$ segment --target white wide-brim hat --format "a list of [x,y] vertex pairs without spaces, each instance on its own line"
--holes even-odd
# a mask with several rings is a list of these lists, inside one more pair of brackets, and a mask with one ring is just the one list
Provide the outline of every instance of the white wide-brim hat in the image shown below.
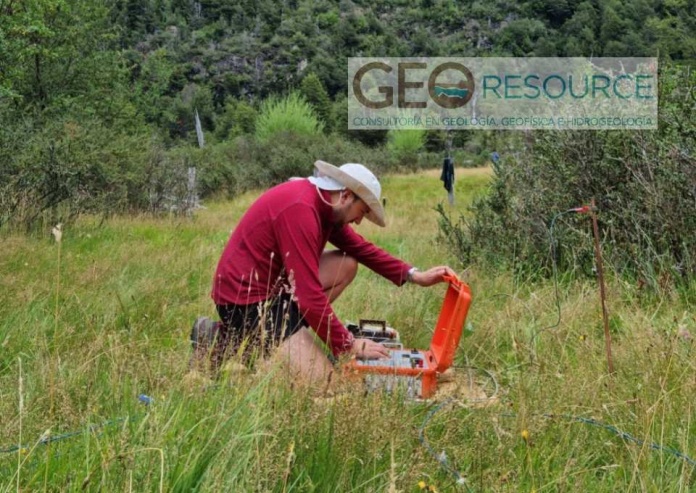
[[361,164],[353,163],[344,164],[338,167],[318,159],[314,164],[318,174],[308,178],[311,183],[324,190],[334,191],[338,190],[349,189],[369,206],[370,211],[365,217],[372,222],[382,227],[386,226],[384,210],[380,199],[381,193],[381,186],[377,178],[368,168]]

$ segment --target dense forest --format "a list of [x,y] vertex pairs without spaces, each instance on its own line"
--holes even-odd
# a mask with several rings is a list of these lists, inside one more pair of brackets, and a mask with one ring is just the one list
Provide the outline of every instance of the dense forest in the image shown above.
[[692,61],[696,58],[696,7],[693,1],[619,0],[608,1],[538,0],[518,2],[446,1],[424,0],[418,4],[406,1],[272,1],[108,0],[104,3],[73,0],[3,0],[0,4],[0,91],[3,120],[12,124],[18,113],[41,124],[42,120],[72,112],[89,114],[108,125],[127,126],[147,125],[161,133],[169,145],[192,139],[194,109],[198,110],[204,129],[220,140],[251,130],[254,111],[266,97],[300,88],[304,79],[307,95],[330,131],[346,125],[330,120],[330,104],[345,96],[347,57],[356,56],[659,56],[664,59]]
[[[696,7],[693,1],[618,0],[608,1],[537,0],[518,2],[446,1],[424,0],[418,4],[407,1],[266,1],[107,0],[104,4],[70,0],[3,1],[0,7],[1,92],[5,105],[10,97],[14,108],[64,111],[66,102],[78,100],[104,118],[111,119],[132,111],[146,123],[164,131],[172,142],[190,137],[194,107],[198,109],[204,128],[222,139],[245,129],[237,114],[247,112],[267,96],[297,89],[308,75],[316,74],[322,87],[312,87],[320,94],[324,89],[332,102],[345,95],[347,58],[351,56],[654,56],[676,60],[696,60]],[[328,119],[328,108],[319,108],[320,114]]]
[[[0,227],[13,224],[25,227],[69,218],[86,211],[108,214],[136,210],[180,210],[187,194],[186,175],[188,167],[197,166],[199,194],[235,193],[248,188],[268,185],[297,174],[305,174],[312,159],[318,155],[330,161],[360,160],[371,163],[378,171],[438,164],[445,145],[444,132],[348,132],[346,120],[347,57],[361,56],[658,56],[662,67],[686,67],[696,59],[696,3],[692,0],[539,0],[511,1],[399,0],[352,1],[188,0],[0,0]],[[516,139],[501,132],[459,132],[454,135],[454,148],[465,150],[472,165],[482,161],[492,148]],[[654,138],[670,137],[690,160],[693,125],[664,128]],[[207,145],[199,150],[194,123],[197,112]],[[551,154],[561,147],[539,145],[534,152]],[[670,106],[683,117],[690,106]],[[666,87],[680,87],[673,74]]]

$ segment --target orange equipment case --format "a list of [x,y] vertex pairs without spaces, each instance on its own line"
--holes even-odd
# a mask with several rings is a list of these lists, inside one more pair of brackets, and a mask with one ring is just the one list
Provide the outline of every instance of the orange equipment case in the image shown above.
[[455,276],[445,276],[449,284],[428,350],[424,351],[418,350],[390,349],[390,359],[367,360],[354,359],[347,363],[348,370],[365,376],[369,386],[390,389],[399,386],[405,386],[407,392],[411,397],[428,398],[434,394],[437,386],[437,375],[444,372],[452,365],[455,352],[458,346],[471,301],[471,293],[468,285]]

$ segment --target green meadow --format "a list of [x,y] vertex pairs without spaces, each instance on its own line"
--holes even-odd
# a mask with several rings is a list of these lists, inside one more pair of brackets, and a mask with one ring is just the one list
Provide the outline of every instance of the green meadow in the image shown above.
[[[437,203],[458,215],[474,197],[486,192],[488,169],[457,170],[456,203],[450,208],[437,170],[383,178],[388,227],[383,230],[364,221],[357,232],[420,268],[446,263],[455,267],[472,288],[473,302],[455,361],[456,387],[428,402],[406,401],[401,394],[365,393],[358,384],[350,391],[326,393],[296,388],[280,371],[230,372],[213,382],[189,379],[190,327],[197,315],[215,315],[209,291],[216,262],[233,227],[259,191],[228,201],[208,202],[190,218],[117,217],[104,220],[86,217],[64,227],[60,244],[50,234],[51,224],[40,234],[2,233],[0,261],[0,492],[43,491],[417,492],[421,490],[491,492],[683,492],[695,490],[696,426],[695,306],[678,292],[646,293],[639,286],[608,274],[608,294],[614,374],[608,372],[597,280],[559,280],[557,297],[553,281],[524,280],[477,265],[461,266],[438,238]],[[444,284],[425,289],[410,284],[399,288],[362,267],[355,282],[333,306],[344,322],[373,317],[388,320],[408,346],[427,347],[444,293]],[[468,385],[477,385],[490,399],[466,400]],[[138,399],[142,393],[152,399],[149,405]]]

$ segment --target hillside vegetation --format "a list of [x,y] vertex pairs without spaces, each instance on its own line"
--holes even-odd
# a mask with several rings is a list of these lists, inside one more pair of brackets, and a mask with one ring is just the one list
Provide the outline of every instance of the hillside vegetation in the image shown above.
[[[348,132],[346,122],[346,60],[351,56],[658,56],[663,60],[691,63],[696,54],[694,1],[625,0],[621,1],[529,0],[521,2],[498,2],[427,0],[418,3],[389,0],[374,2],[333,1],[115,0],[94,3],[81,0],[6,0],[0,3],[0,188],[0,223],[32,224],[46,215],[63,220],[83,211],[115,212],[169,209],[183,195],[179,185],[191,164],[200,167],[201,193],[237,193],[259,183],[259,172],[246,173],[238,168],[262,168],[279,153],[291,161],[298,155],[362,155],[381,168],[432,166],[441,160],[445,141],[442,132],[429,132],[424,146],[434,157],[385,153],[386,131]],[[266,98],[286,95],[296,90],[309,102],[328,141],[320,135],[261,144],[252,137]],[[453,138],[460,162],[481,163],[491,150],[491,134],[461,131]],[[209,148],[196,154],[190,147],[196,144],[195,117],[197,111]],[[268,182],[292,176],[296,165],[271,164],[281,175],[260,176]]]

